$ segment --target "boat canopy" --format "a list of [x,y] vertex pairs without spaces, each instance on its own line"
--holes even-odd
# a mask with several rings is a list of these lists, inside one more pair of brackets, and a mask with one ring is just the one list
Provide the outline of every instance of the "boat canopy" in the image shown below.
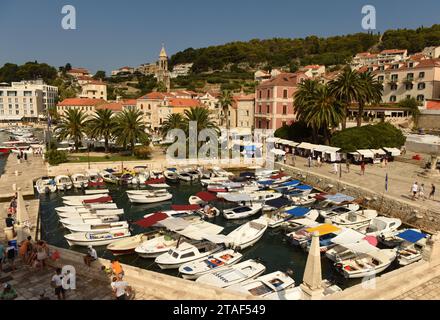
[[373,151],[372,151],[368,149],[360,149],[356,151],[363,156],[365,158],[374,158],[374,154]]
[[327,195],[323,197],[328,201],[331,202],[338,204],[344,202],[349,202],[354,200],[356,198],[354,198],[350,196],[339,193],[338,193],[334,195]]
[[385,147],[383,148],[386,152],[391,153],[392,156],[398,156],[402,153],[401,152],[400,150],[396,148],[391,148]]
[[202,192],[199,192],[195,195],[198,197],[203,201],[207,202],[212,201],[217,199],[217,196],[214,194],[210,192],[204,191],[200,191]]
[[168,218],[168,215],[165,213],[161,212],[157,212],[149,216],[148,217],[135,222],[135,224],[136,224],[144,228],[148,228],[148,227],[152,226],[160,221],[164,220]]
[[224,227],[204,221],[201,222],[196,224],[191,224],[184,229],[182,230],[178,230],[177,232],[183,236],[195,240],[202,240],[206,235],[213,234],[217,234],[221,232],[224,228]]
[[281,197],[276,199],[266,201],[265,204],[271,207],[280,208],[285,206],[290,203],[290,200],[286,199],[288,198]]
[[310,208],[300,207],[295,207],[295,208],[285,211],[285,213],[286,213],[293,216],[298,217],[302,217],[306,215],[311,209]]
[[231,238],[226,235],[218,234],[206,234],[202,236],[203,238],[204,239],[216,244],[225,243],[231,242]]
[[308,218],[298,218],[300,219],[289,220],[292,222],[298,225],[309,226],[314,226],[318,223],[316,221]]
[[288,175],[284,174],[286,173],[281,172],[277,174],[270,177],[270,179],[279,179]]
[[159,221],[157,225],[162,226],[170,230],[171,231],[175,231],[182,230],[189,226],[190,224],[190,222],[181,218],[175,218],[169,217],[169,218]]
[[315,231],[319,233],[319,236],[321,236],[332,233],[340,231],[341,229],[333,225],[329,224],[323,224],[316,227],[306,229],[307,232],[313,234]]
[[355,243],[344,244],[343,247],[354,252],[359,253],[367,253],[380,250],[380,249],[377,248],[369,243],[369,242],[365,240],[363,241],[362,241]]
[[313,189],[313,187],[308,185],[299,185],[295,187],[295,189],[305,191],[305,190],[309,190]]
[[408,229],[398,234],[397,237],[398,237],[406,241],[413,243],[415,243],[424,238],[426,238],[427,235],[425,234],[414,230]]
[[274,149],[276,148],[272,149],[271,148],[270,152],[276,155],[285,155],[286,153],[285,151],[278,149]]
[[177,211],[195,211],[201,209],[201,207],[197,204],[193,204],[195,205],[171,205],[171,209]]
[[359,232],[349,228],[348,229],[344,229],[341,233],[332,239],[331,241],[336,244],[342,245],[344,244],[355,243],[365,238],[365,235]]
[[271,185],[276,182],[275,181],[275,180],[270,179],[268,180],[261,180],[257,181],[258,184],[265,185]]
[[280,185],[280,187],[282,187],[295,186],[300,184],[300,181],[298,180],[292,180],[287,182],[286,182]]
[[165,178],[160,178],[156,179],[150,179],[146,181],[145,180],[145,184],[149,185],[152,184],[158,184],[165,183]]
[[252,200],[249,194],[245,193],[224,193],[222,197],[227,201],[231,202],[235,202],[250,201]]

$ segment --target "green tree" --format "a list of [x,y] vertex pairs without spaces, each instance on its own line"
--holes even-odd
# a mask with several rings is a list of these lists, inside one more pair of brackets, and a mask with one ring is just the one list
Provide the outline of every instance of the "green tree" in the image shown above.
[[157,92],[166,92],[168,91],[166,85],[165,86],[164,82],[161,81],[157,83]]
[[170,114],[162,124],[160,130],[163,137],[166,137],[169,131],[173,129],[179,129],[186,130],[185,126],[184,117],[179,113],[172,113],[174,114]]
[[83,111],[75,109],[69,109],[61,116],[59,122],[55,128],[55,132],[57,133],[59,139],[63,140],[66,139],[72,139],[75,144],[75,150],[77,151],[86,132],[87,122],[87,115]]
[[[191,108],[184,111],[185,120],[184,118],[185,130],[188,138],[189,136],[189,126],[190,122],[197,122],[197,133],[198,133],[205,129],[213,129],[219,133],[219,129],[216,122],[213,120],[211,111],[205,107],[194,107],[196,108]],[[204,142],[198,141],[197,144],[198,150]]]
[[[312,107],[312,103],[315,98],[317,94],[317,91],[320,85],[318,81],[309,79],[307,79],[298,85],[298,89],[295,93],[294,98],[294,111],[296,115],[298,120],[307,123],[308,115]],[[311,126],[312,132],[313,141],[317,143],[317,128],[315,126]]]
[[136,142],[148,144],[149,140],[149,135],[145,132],[146,128],[143,122],[142,116],[144,116],[140,110],[133,110],[124,110],[120,113],[115,116],[115,121],[116,121],[114,129],[113,134],[116,139],[116,143],[125,147],[130,144],[130,149],[133,156],[134,154]]
[[414,121],[414,127],[417,128],[419,119],[421,113],[419,109],[419,104],[415,98],[406,98],[402,100],[397,104],[400,106],[400,107],[409,109],[412,115],[413,123]]
[[223,119],[225,120],[226,126],[226,127],[229,131],[230,126],[229,119],[229,108],[232,104],[233,97],[232,96],[231,92],[227,90],[223,90],[225,91],[222,91],[220,96],[219,99],[219,104],[222,109],[224,117],[225,118],[222,118],[222,125],[224,125]]
[[322,130],[324,135],[325,143],[329,145],[330,139],[330,128],[334,128],[337,127],[344,117],[344,113],[340,103],[332,94],[328,87],[325,85],[319,85],[314,95],[311,100],[304,120],[308,125],[316,130]]
[[88,124],[88,132],[90,137],[98,139],[104,138],[105,152],[108,153],[109,151],[109,140],[112,136],[112,135],[116,122],[113,116],[113,112],[108,109],[98,109],[89,121]]
[[341,74],[334,80],[330,81],[329,86],[331,92],[335,97],[343,103],[343,109],[344,117],[342,123],[342,129],[346,128],[347,111],[350,104],[358,101],[362,94],[363,90],[363,84],[361,80],[358,72],[351,70],[348,65]]
[[358,98],[358,108],[357,121],[357,125],[359,128],[362,124],[362,122],[365,104],[379,104],[382,98],[383,86],[370,72],[360,73],[359,78],[363,89],[361,93]]
[[106,78],[106,72],[102,70],[98,70],[100,71],[97,71],[95,75],[94,74],[93,79],[97,80],[100,79],[102,80]]

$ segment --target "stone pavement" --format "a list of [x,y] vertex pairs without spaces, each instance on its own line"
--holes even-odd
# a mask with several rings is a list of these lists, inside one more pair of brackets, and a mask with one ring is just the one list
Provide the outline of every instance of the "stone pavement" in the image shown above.
[[422,284],[423,285],[418,286],[407,292],[394,298],[394,300],[440,300],[440,276],[432,279],[427,282]]
[[[421,177],[418,174],[424,171],[421,167],[413,164],[395,161],[389,162],[387,166],[382,168],[380,164],[367,164],[364,177],[361,174],[359,165],[350,165],[350,172],[347,173],[345,164],[341,164],[342,172],[342,177],[333,173],[333,165],[325,163],[320,167],[314,167],[308,168],[307,163],[307,159],[296,155],[295,162],[295,166],[299,169],[321,174],[330,178],[339,179],[340,181],[358,185],[365,188],[369,189],[378,193],[385,193],[385,177],[388,172],[388,190],[386,194],[403,202],[407,202],[413,204],[416,202],[418,206],[433,211],[440,212],[440,179]],[[410,188],[416,180],[419,184],[424,183],[425,187],[425,192],[426,198],[429,194],[431,189],[431,183],[435,184],[437,188],[436,195],[434,199],[424,201],[420,199],[413,201],[410,195]]]
[[[39,300],[41,293],[45,292],[45,296],[53,300],[57,299],[54,293],[54,288],[52,288],[50,284],[52,276],[55,274],[55,268],[47,266],[44,270],[38,271],[18,261],[17,270],[7,273],[5,272],[1,273],[0,282],[3,285],[5,277],[13,279],[5,281],[10,284],[11,284],[18,294],[17,300]],[[76,281],[77,289],[66,292],[66,300],[106,300],[113,299],[112,292],[109,283],[105,283],[102,281],[78,275]]]

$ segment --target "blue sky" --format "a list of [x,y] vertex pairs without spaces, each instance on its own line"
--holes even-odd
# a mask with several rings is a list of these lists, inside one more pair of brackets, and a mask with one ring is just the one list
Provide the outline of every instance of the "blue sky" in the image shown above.
[[[412,28],[440,23],[440,0],[392,0],[370,1],[350,0],[319,1],[273,0],[269,1],[253,0],[171,0],[165,1],[131,0],[2,0],[0,7],[0,66],[7,62],[22,63],[31,60],[36,60],[58,66],[69,62],[74,66],[88,67],[93,72],[99,69],[108,71],[125,65],[136,66],[142,63],[155,61],[163,41],[169,55],[189,47],[196,48],[239,40],[247,40],[255,38],[290,37],[304,37],[308,35],[325,36],[361,32],[362,6],[368,4],[375,5],[377,12],[377,28],[379,32],[391,28]],[[74,5],[77,11],[77,30],[62,30],[61,25],[62,16],[61,9],[66,4]]]

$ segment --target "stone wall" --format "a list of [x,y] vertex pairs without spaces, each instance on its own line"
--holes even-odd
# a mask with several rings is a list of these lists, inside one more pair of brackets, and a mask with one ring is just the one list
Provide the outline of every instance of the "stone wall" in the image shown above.
[[[217,288],[176,277],[139,268],[124,264],[121,264],[125,274],[124,278],[135,291],[137,297],[141,296],[147,299],[170,300],[239,300],[254,299],[254,297],[227,291],[224,289]],[[52,246],[50,246],[51,252],[57,250],[60,254],[61,259],[55,262],[49,259],[49,263],[54,267],[61,267],[65,265],[70,265],[74,266],[78,276],[87,276],[91,278],[106,282],[110,285],[110,279],[101,269],[102,266],[110,267],[110,260],[100,258],[93,262],[90,268],[85,265],[83,261],[83,255],[77,252]]]
[[419,118],[418,122],[418,126],[419,128],[428,129],[440,129],[440,114],[422,114]]
[[320,174],[307,172],[301,169],[282,164],[276,163],[276,168],[281,168],[290,175],[301,180],[306,183],[326,192],[340,192],[351,196],[355,198],[359,198],[366,199],[366,204],[369,208],[377,210],[382,215],[401,219],[404,223],[432,233],[440,230],[440,212],[422,209],[415,204],[380,193],[375,191],[360,187],[354,184],[338,181],[340,180],[329,178]]

